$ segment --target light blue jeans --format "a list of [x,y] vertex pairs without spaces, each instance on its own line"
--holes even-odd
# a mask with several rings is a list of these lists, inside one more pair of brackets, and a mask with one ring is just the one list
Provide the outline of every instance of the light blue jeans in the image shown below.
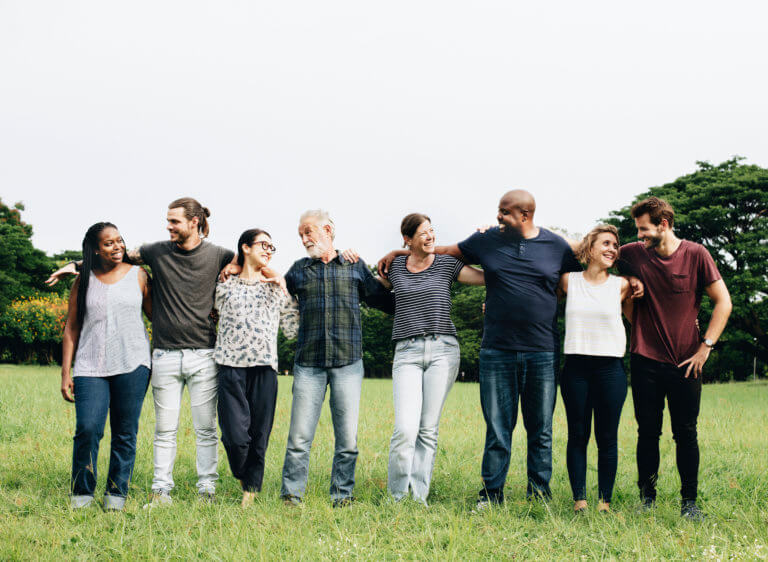
[[291,420],[283,469],[281,496],[294,496],[300,498],[304,495],[307,483],[310,451],[326,393],[326,387],[330,386],[330,408],[334,430],[335,446],[331,476],[330,495],[333,500],[349,497],[353,494],[357,454],[357,434],[360,398],[363,376],[363,361],[359,360],[351,364],[336,368],[325,368],[294,365],[293,376]]
[[156,421],[154,440],[154,476],[152,486],[153,492],[170,491],[174,486],[172,474],[176,455],[179,418],[184,387],[188,387],[190,398],[192,419],[196,435],[198,492],[214,492],[217,475],[217,438],[216,415],[218,382],[216,365],[213,357],[214,349],[192,349],[174,350],[154,349],[151,382],[153,393]]
[[398,501],[408,494],[409,485],[415,499],[425,504],[429,491],[437,444],[439,422],[444,402],[458,374],[460,351],[457,339],[450,335],[430,335],[399,340],[396,345],[393,366],[393,389],[395,426],[390,445],[388,473],[388,491]]

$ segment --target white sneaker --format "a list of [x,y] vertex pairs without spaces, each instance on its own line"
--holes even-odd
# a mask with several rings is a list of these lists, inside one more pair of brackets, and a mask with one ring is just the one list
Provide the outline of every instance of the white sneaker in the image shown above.
[[164,490],[162,490],[153,492],[149,502],[143,506],[143,509],[172,505],[173,502],[169,492]]
[[89,507],[92,503],[94,499],[94,496],[84,495],[72,495],[70,498],[70,507],[73,509],[81,509]]

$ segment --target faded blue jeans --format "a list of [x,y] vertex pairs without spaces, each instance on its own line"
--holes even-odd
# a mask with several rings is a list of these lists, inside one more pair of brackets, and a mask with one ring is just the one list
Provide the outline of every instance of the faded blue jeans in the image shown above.
[[495,502],[503,502],[503,490],[510,463],[512,434],[518,417],[518,402],[521,402],[522,415],[527,434],[527,496],[541,496],[547,498],[551,496],[549,484],[552,471],[552,420],[556,399],[555,352],[509,352],[493,349],[480,349],[480,385],[481,405],[487,427],[485,447],[482,464],[482,476],[484,488],[479,494]]
[[453,335],[432,335],[404,339],[397,342],[393,364],[393,389],[395,426],[390,445],[388,473],[388,491],[397,501],[407,495],[410,486],[414,499],[425,504],[429,491],[437,444],[439,419],[447,396],[457,377],[460,355],[458,340]]
[[335,438],[335,446],[331,476],[330,495],[333,500],[351,497],[353,493],[357,455],[357,434],[360,398],[363,375],[363,361],[359,360],[351,364],[336,368],[307,367],[295,364],[293,372],[293,395],[289,433],[283,469],[281,497],[293,496],[301,498],[305,493],[308,474],[310,451],[319,419],[326,392],[326,387],[330,385],[330,406]]

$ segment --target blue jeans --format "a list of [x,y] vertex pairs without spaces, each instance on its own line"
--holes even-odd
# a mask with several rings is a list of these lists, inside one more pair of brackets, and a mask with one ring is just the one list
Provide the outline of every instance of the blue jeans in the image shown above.
[[388,472],[388,491],[397,501],[406,496],[410,488],[416,500],[425,504],[428,496],[437,445],[439,420],[447,395],[456,379],[459,367],[460,353],[458,341],[453,335],[432,335],[410,338],[397,341],[393,365],[393,389],[395,426],[390,445]]
[[295,364],[293,374],[293,396],[290,426],[283,470],[281,496],[304,496],[308,475],[310,450],[322,408],[327,386],[330,386],[330,406],[335,438],[335,446],[331,477],[330,494],[333,500],[352,497],[357,456],[357,432],[360,396],[363,377],[363,361],[359,360],[351,364],[336,368],[307,367]]
[[139,419],[148,384],[150,370],[145,366],[140,366],[132,372],[108,377],[91,377],[77,376],[73,378],[74,386],[76,417],[76,428],[74,439],[71,486],[73,496],[88,496],[93,497],[96,485],[98,452],[108,413],[110,418],[111,436],[111,451],[105,496],[126,497],[135,459],[136,439]]
[[495,502],[504,501],[503,490],[510,463],[512,434],[516,424],[518,413],[518,402],[521,402],[523,420],[527,435],[528,452],[527,459],[527,495],[549,497],[551,493],[549,486],[552,469],[552,420],[556,399],[555,352],[509,352],[492,349],[480,349],[480,390],[482,410],[487,427],[485,447],[482,464],[482,476],[484,488],[479,494]]

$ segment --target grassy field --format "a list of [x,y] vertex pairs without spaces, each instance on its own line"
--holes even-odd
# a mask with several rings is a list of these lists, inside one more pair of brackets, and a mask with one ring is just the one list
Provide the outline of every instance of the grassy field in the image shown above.
[[[478,489],[484,429],[476,384],[456,384],[444,411],[429,509],[410,501],[397,504],[389,501],[386,492],[386,462],[393,417],[390,380],[365,380],[359,426],[356,505],[348,509],[332,510],[327,493],[333,444],[331,423],[326,404],[313,449],[308,490],[303,508],[285,508],[277,498],[290,409],[290,378],[281,377],[278,409],[268,454],[264,488],[254,507],[244,511],[239,506],[240,491],[220,446],[218,501],[212,505],[200,504],[195,497],[194,440],[186,394],[180,433],[173,507],[142,511],[151,484],[153,415],[151,392],[147,396],[141,420],[134,478],[125,513],[109,514],[96,507],[74,512],[68,506],[68,489],[75,407],[60,399],[58,370],[54,368],[0,366],[0,559],[243,559],[247,558],[318,559],[501,559],[524,558],[547,559],[767,559],[768,545],[768,385],[748,383],[705,387],[699,429],[702,454],[700,500],[709,518],[699,525],[679,519],[679,482],[674,463],[674,448],[667,421],[662,439],[662,460],[658,507],[653,514],[636,514],[635,428],[630,397],[626,403],[620,429],[619,468],[611,516],[601,516],[592,511],[585,517],[573,517],[565,463],[566,424],[561,400],[555,413],[554,499],[547,504],[525,502],[524,433],[521,422],[516,432],[505,507],[482,514],[471,513]],[[99,495],[103,492],[109,444],[108,425],[99,461]],[[588,478],[591,505],[596,501],[595,448],[591,448]]]

